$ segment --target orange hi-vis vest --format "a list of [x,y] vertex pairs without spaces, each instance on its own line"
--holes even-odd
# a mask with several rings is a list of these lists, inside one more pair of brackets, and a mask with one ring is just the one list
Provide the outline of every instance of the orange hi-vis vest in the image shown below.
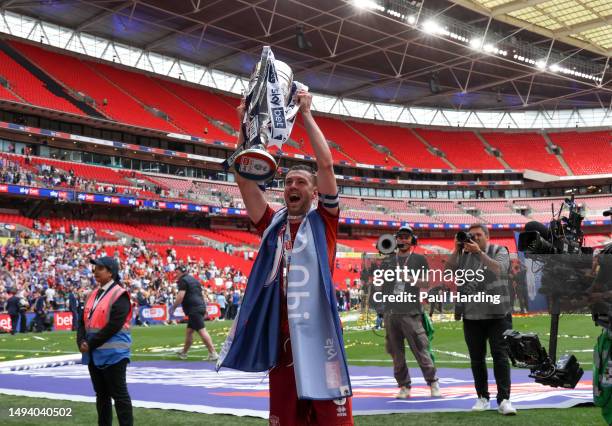
[[[130,302],[130,309],[128,314],[125,319],[122,329],[114,335],[102,345],[88,353],[84,353],[82,359],[82,364],[88,364],[90,360],[89,355],[91,354],[94,365],[98,367],[115,364],[125,358],[129,359],[130,355],[131,339],[130,328],[132,317],[132,308]],[[105,292],[94,308],[94,304],[99,288],[91,292],[86,302],[83,314],[87,339],[98,332],[108,324],[112,307],[115,302],[125,293],[129,297],[129,293],[120,285],[115,283]]]

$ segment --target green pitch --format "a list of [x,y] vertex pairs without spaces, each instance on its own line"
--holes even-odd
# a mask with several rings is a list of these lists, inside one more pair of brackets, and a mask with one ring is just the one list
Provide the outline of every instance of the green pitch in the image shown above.
[[[15,359],[65,354],[77,352],[75,333],[58,331],[51,333],[32,333],[13,336],[0,334],[0,362]],[[185,325],[166,326],[136,327],[132,329],[133,343],[133,360],[176,359],[175,351],[182,347]],[[601,329],[595,326],[588,315],[563,315],[559,327],[558,355],[568,352],[574,353],[585,370],[592,368],[592,349]],[[345,344],[350,364],[391,366],[391,361],[384,348],[384,330],[359,330],[356,322],[344,321],[345,333]],[[461,322],[452,322],[434,323],[435,331],[433,346],[437,366],[442,367],[469,368],[469,363]],[[523,332],[533,331],[538,334],[543,345],[548,349],[550,319],[547,315],[525,318],[514,318],[514,329]],[[231,322],[227,321],[207,322],[207,327],[216,346],[220,347],[229,329]],[[207,351],[194,335],[194,346],[190,353],[190,360],[199,361],[207,355]],[[412,365],[416,365],[408,349],[408,360]]]
[[[515,418],[504,418],[495,412],[483,413],[444,413],[366,416],[356,417],[356,425],[438,424],[461,425],[520,424],[526,421],[533,425],[604,425],[598,408],[586,407],[561,410],[523,410]],[[75,332],[54,332],[11,336],[0,335],[0,361],[65,354],[76,352]],[[174,352],[182,346],[185,325],[169,326],[138,327],[133,329],[133,360],[176,359]],[[601,329],[595,326],[588,315],[565,315],[561,317],[558,349],[558,355],[568,352],[575,354],[585,371],[592,369],[592,349]],[[93,424],[95,420],[95,408],[93,404],[57,401],[0,395],[0,423],[27,425],[40,425],[40,419],[7,418],[9,407],[73,407],[74,417],[70,419],[44,419],[44,424]],[[390,359],[384,349],[384,331],[359,330],[357,322],[345,321],[345,342],[349,363],[357,365],[378,365],[391,367]],[[191,424],[224,425],[236,424],[245,425],[267,423],[261,420],[228,416],[199,414],[149,409],[135,409],[136,424],[161,425],[187,425]],[[441,322],[434,324],[436,329],[433,344],[438,367],[470,368],[460,322]],[[547,315],[527,318],[514,318],[514,329],[523,332],[533,331],[539,335],[543,345],[547,348],[550,319]],[[230,321],[207,322],[207,327],[217,348],[221,345],[229,329]],[[189,360],[199,361],[207,356],[207,351],[199,341],[189,353]],[[416,366],[408,349],[407,354],[410,365]]]

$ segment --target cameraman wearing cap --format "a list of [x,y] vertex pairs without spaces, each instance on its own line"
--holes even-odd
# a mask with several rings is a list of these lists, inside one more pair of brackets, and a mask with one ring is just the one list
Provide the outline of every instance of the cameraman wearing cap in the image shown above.
[[170,310],[169,314],[171,318],[177,306],[182,305],[184,314],[188,316],[188,320],[183,350],[177,352],[177,356],[181,359],[187,359],[187,354],[193,342],[193,332],[195,331],[199,334],[209,353],[207,361],[216,361],[218,357],[211,338],[206,329],[204,320],[206,311],[206,307],[204,291],[199,281],[190,274],[187,266],[182,265],[177,268],[178,274],[178,294],[176,299]]
[[[420,280],[416,282],[406,282],[397,279],[393,281],[385,280],[381,291],[385,295],[398,295],[405,293],[412,295],[412,301],[384,303],[384,322],[386,333],[386,350],[392,357],[394,369],[394,376],[400,389],[395,398],[400,399],[409,399],[411,392],[411,380],[405,357],[405,340],[407,340],[410,348],[423,374],[425,380],[430,387],[432,397],[441,397],[435,365],[429,352],[429,340],[423,324],[423,311],[419,296],[419,288],[427,287],[427,280]],[[407,226],[401,226],[395,235],[397,246],[397,251],[387,256],[380,265],[382,270],[419,270],[426,274],[429,268],[428,262],[424,256],[413,252],[417,239],[412,229]]]
[[126,382],[126,371],[130,358],[131,335],[130,330],[132,312],[129,294],[119,283],[119,265],[113,257],[102,257],[89,262],[95,265],[94,276],[98,286],[88,295],[83,314],[80,319],[77,334],[77,344],[82,355],[82,363],[87,364],[96,396],[96,406],[99,425],[112,425],[112,398],[115,403],[115,408],[120,425],[133,425],[132,405]]
[[486,363],[487,341],[489,341],[494,367],[494,374],[497,387],[498,412],[504,415],[515,415],[516,411],[510,402],[510,366],[507,353],[507,345],[503,337],[503,332],[512,327],[512,322],[509,289],[507,274],[509,266],[509,253],[505,247],[489,243],[489,231],[485,224],[472,224],[467,233],[458,233],[455,242],[455,247],[447,263],[447,269],[469,271],[482,270],[485,279],[481,282],[474,280],[457,287],[460,293],[469,295],[478,292],[499,296],[501,303],[467,302],[456,307],[456,320],[463,318],[464,337],[468,348],[478,400],[471,410],[482,411],[490,409],[487,368]]

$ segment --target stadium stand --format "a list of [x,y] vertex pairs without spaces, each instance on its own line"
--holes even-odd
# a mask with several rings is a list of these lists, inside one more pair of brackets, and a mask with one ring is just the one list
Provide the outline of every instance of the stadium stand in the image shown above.
[[[239,105],[239,99],[197,88],[188,85],[175,83],[171,81],[154,78],[153,79],[161,86],[189,104],[203,115],[218,121],[233,129],[233,131],[237,131],[237,116],[235,108]],[[235,143],[236,138],[224,133],[218,136],[224,141]],[[210,126],[207,130],[211,131]]]
[[408,130],[400,127],[384,125],[356,122],[351,121],[350,125],[365,135],[375,143],[383,146],[389,149],[393,157],[397,159],[403,166],[413,168],[429,168],[436,169],[438,168],[447,169],[448,165],[444,161],[427,150],[427,147]]
[[117,171],[111,168],[107,167],[89,165],[75,162],[71,162],[51,159],[38,157],[32,157],[32,164],[42,164],[51,165],[58,169],[68,172],[71,170],[78,176],[92,181],[109,183],[119,185],[131,186],[131,183],[123,178]]
[[260,242],[260,238],[252,232],[240,230],[232,229],[216,229],[211,231],[211,237],[219,241],[225,241],[234,244],[244,244],[255,247],[258,247]]
[[[461,224],[480,222],[492,224],[524,223],[530,220],[549,221],[551,216],[551,202],[557,210],[564,198],[537,198],[506,200],[431,200],[423,199],[403,200],[341,196],[341,217],[349,219],[383,220],[392,221],[399,220],[414,223],[438,223]],[[94,189],[86,190],[115,194],[127,194],[154,199],[185,202],[192,201],[223,207],[243,208],[244,204],[236,184],[167,177],[159,174],[150,175],[130,170],[117,170],[107,167],[89,165],[40,157],[31,157],[27,164],[23,155],[1,153],[0,158],[5,158],[19,165],[24,171],[40,178],[39,165],[52,166],[67,173],[71,171],[78,177],[84,179],[88,189],[94,182]],[[612,205],[609,196],[582,196],[577,198],[578,205],[583,207],[586,219],[601,219],[602,213]],[[272,208],[279,208],[282,204],[282,190],[271,189],[266,192],[266,197]],[[44,180],[34,182],[39,186],[51,186]],[[516,211],[516,207],[523,207],[526,211],[524,216]],[[144,183],[155,187],[144,188]],[[106,183],[114,186],[105,188]]]
[[[489,144],[500,151],[504,160],[514,169],[529,169],[561,176],[566,174],[557,158],[546,150],[546,142],[541,134],[533,133],[513,133],[491,132],[482,134]],[[524,154],[529,151],[529,155]]]
[[[240,101],[236,98],[163,79],[60,53],[17,41],[7,43],[71,91],[91,98],[96,111],[111,119],[132,125],[172,132],[184,133],[234,144],[237,125],[235,107]],[[419,168],[449,168],[448,164],[434,154],[408,130],[400,127],[350,121],[346,122],[335,118],[318,116],[317,120],[331,144],[335,161],[353,162],[389,166],[401,166]],[[609,172],[612,168],[612,151],[609,131],[593,132],[562,132],[549,134],[551,141],[562,148],[564,159],[575,174],[593,174]],[[538,133],[516,133],[488,132],[482,134],[489,144],[500,151],[504,160],[514,169],[531,169],[558,175],[566,174],[558,159],[546,150],[546,140]],[[483,144],[472,131],[416,129],[417,134],[433,146],[441,150],[452,164],[461,169],[499,169],[505,167],[495,157],[487,153]],[[69,101],[50,92],[43,83],[4,52],[0,51],[0,74],[9,81],[10,90],[0,86],[0,98],[15,101],[23,100],[37,106],[84,115],[82,111]],[[291,140],[283,146],[282,153],[313,155],[299,116]],[[523,155],[525,146],[536,156],[537,162]],[[170,117],[168,121],[152,113],[151,107]],[[390,156],[376,149],[370,142],[390,150]]]
[[398,165],[398,163],[374,148],[370,143],[341,120],[319,116],[315,119],[327,139],[339,145],[345,153],[358,163],[386,165]]
[[8,81],[13,92],[30,104],[49,109],[67,112],[79,115],[85,115],[80,109],[65,99],[55,95],[48,90],[43,83],[3,51],[0,51],[0,74]]
[[1,85],[0,86],[0,99],[1,99],[18,102],[22,102],[22,100],[13,93],[7,88]]
[[446,154],[446,158],[459,169],[502,169],[505,167],[495,157],[487,153],[483,144],[472,131],[449,131],[418,129],[414,129],[420,136],[433,146],[439,149]]
[[[314,153],[310,145],[306,131],[303,126],[303,120],[300,114],[298,116],[292,131],[291,138],[298,143],[299,149],[305,152],[307,155],[314,156]],[[354,163],[353,159],[349,158],[345,153],[341,151],[332,144],[330,144],[330,148],[335,163],[342,161],[349,163]],[[317,117],[317,121],[318,121],[320,117]]]
[[168,120],[179,129],[179,133],[183,133],[196,136],[222,140],[231,140],[228,134],[222,131],[208,121],[206,117],[196,109],[191,106],[191,99],[183,100],[177,97],[171,92],[158,84],[159,80],[142,74],[117,68],[105,64],[93,63],[88,64],[101,75],[105,77],[131,96],[139,100],[142,104],[155,109],[168,116]]
[[12,41],[9,43],[35,63],[44,68],[46,72],[76,92],[80,92],[94,100],[96,108],[106,116],[117,121],[136,126],[172,132],[176,132],[179,130],[166,121],[151,114],[145,110],[143,106],[134,99],[91,68],[93,62],[39,48],[29,44]]
[[564,159],[572,170],[577,175],[583,175],[612,173],[612,136],[610,131],[588,132],[574,132],[552,133],[547,133],[551,141],[562,149]]

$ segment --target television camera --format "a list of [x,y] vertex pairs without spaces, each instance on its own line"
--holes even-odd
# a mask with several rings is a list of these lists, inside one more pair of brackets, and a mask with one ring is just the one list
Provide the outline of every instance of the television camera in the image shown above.
[[513,366],[521,368],[529,368],[531,372],[529,376],[537,383],[553,387],[574,388],[584,373],[575,356],[567,354],[562,356],[556,363],[549,357],[545,349],[542,346],[536,333],[522,333],[512,330],[507,330],[503,334],[505,340],[508,344],[509,350],[509,355]]
[[[508,344],[510,355],[513,365],[523,368],[529,368],[531,372],[530,376],[538,383],[554,387],[574,388],[584,373],[574,355],[565,354],[557,362],[556,355],[560,309],[560,300],[570,301],[585,296],[593,281],[591,274],[593,248],[583,247],[584,235],[581,227],[583,218],[571,190],[571,197],[564,201],[556,214],[552,204],[552,218],[548,226],[536,221],[526,223],[525,230],[518,235],[518,250],[534,261],[534,265],[539,265],[542,274],[540,292],[548,296],[551,319],[549,349],[548,353],[541,345],[538,336],[534,333],[522,333],[509,329],[504,334],[504,338]],[[569,209],[567,216],[561,216],[565,208]]]

